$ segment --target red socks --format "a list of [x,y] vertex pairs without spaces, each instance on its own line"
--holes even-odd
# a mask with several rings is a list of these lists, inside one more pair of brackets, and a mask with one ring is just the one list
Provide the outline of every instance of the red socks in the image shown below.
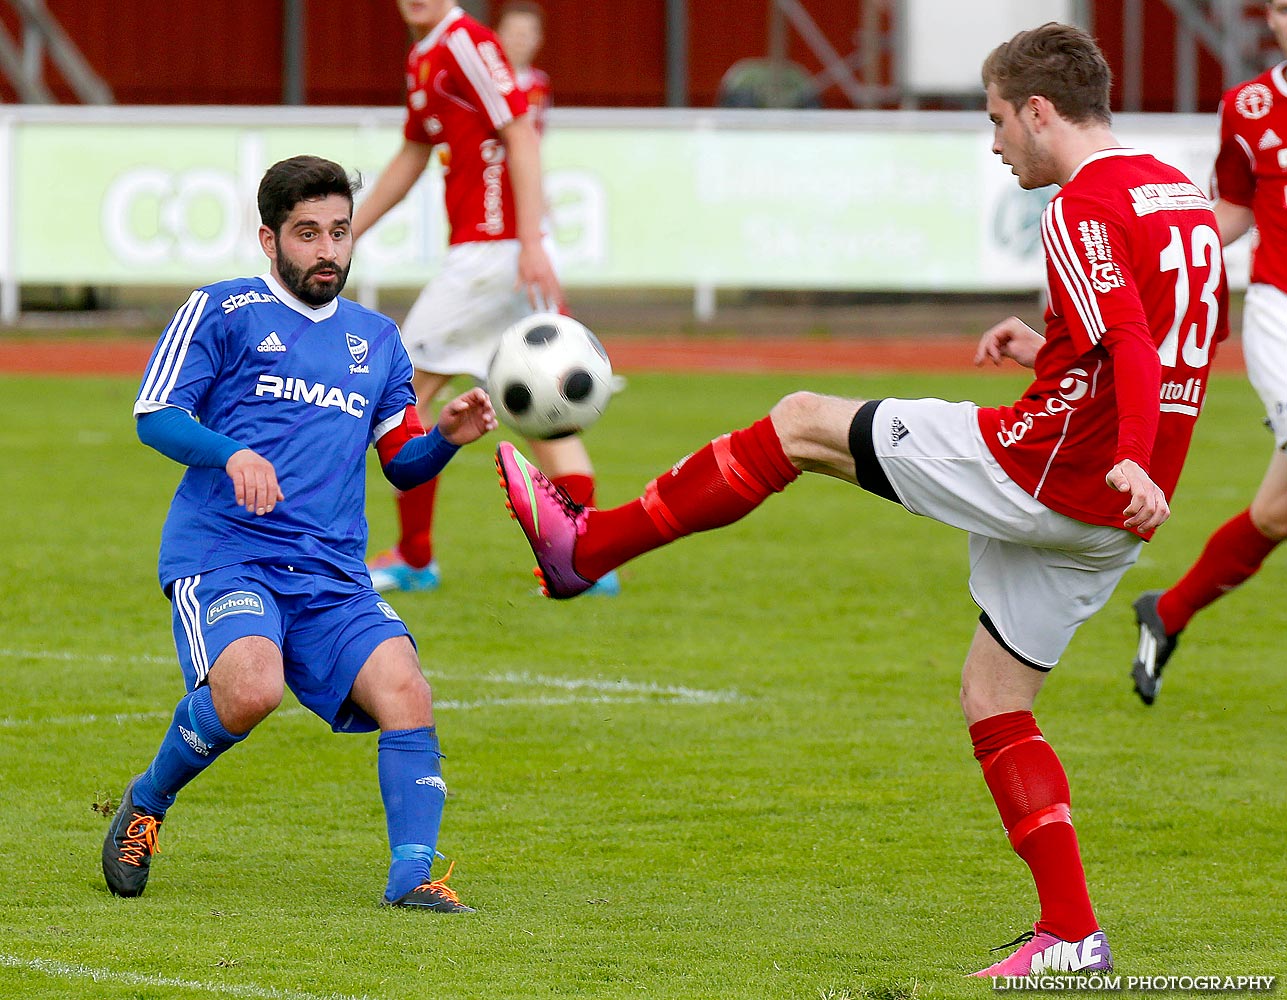
[[407,491],[397,493],[396,498],[400,522],[400,536],[397,549],[402,558],[413,568],[423,568],[432,560],[433,552],[431,531],[438,479],[434,478],[428,482]]
[[1198,559],[1181,579],[1159,598],[1157,610],[1168,633],[1175,634],[1182,630],[1196,613],[1245,581],[1259,570],[1264,560],[1279,543],[1262,534],[1252,523],[1249,508],[1232,518],[1213,533]]
[[570,474],[550,478],[555,487],[562,489],[573,502],[582,506],[593,506],[595,498],[595,481],[593,476],[585,474]]
[[1018,711],[987,718],[969,727],[974,750],[1014,850],[1030,867],[1037,888],[1041,912],[1036,928],[1068,941],[1078,941],[1098,929],[1088,893],[1076,835],[1070,819],[1070,795],[1066,775],[1054,750],[1045,742],[1031,712]]
[[730,524],[749,513],[769,496],[784,489],[801,474],[786,456],[770,418],[764,417],[751,426],[716,439],[650,483],[642,497],[614,509],[589,511],[586,527],[577,544],[574,568],[586,579],[596,579],[630,559],[680,537]]

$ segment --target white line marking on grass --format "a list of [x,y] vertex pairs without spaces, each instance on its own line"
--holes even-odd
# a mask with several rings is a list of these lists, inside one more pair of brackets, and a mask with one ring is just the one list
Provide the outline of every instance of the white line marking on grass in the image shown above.
[[678,702],[698,704],[711,704],[741,701],[745,698],[735,690],[712,691],[681,686],[661,685],[651,682],[636,682],[623,679],[616,680],[565,678],[529,674],[525,672],[509,672],[501,674],[488,674],[473,679],[477,681],[522,686],[548,687],[572,691],[584,689],[608,693],[625,693],[663,698]]
[[0,953],[0,967],[23,969],[66,980],[84,980],[147,987],[170,987],[253,1000],[377,1000],[369,994],[351,995],[333,992],[321,994],[289,989],[203,982],[176,978],[117,971],[43,959],[27,959]]
[[56,650],[28,650],[5,648],[0,648],[0,658],[36,660],[55,660],[69,662],[91,662],[109,664],[136,662],[159,664],[176,664],[175,656],[159,656],[148,654],[138,654],[127,656],[117,656],[109,654],[87,654]]
[[[545,707],[581,704],[591,705],[662,704],[710,705],[742,702],[746,698],[734,689],[710,690],[621,679],[567,678],[521,672],[493,672],[476,676],[431,674],[432,681],[505,685],[511,687],[544,689],[569,693],[561,694],[482,698],[469,700],[447,699],[435,700],[435,708],[446,711],[504,707]],[[34,726],[84,726],[104,724],[124,725],[170,719],[174,709],[104,714],[84,714],[47,718],[0,717],[0,730]],[[173,658],[142,655],[127,658],[108,655],[82,655],[68,652],[0,649],[0,657],[112,663],[130,660],[173,664]],[[279,710],[276,717],[289,717],[308,713],[302,707]]]
[[82,726],[104,724],[126,725],[139,722],[172,718],[174,713],[172,709],[167,711],[152,711],[132,713],[118,713],[105,715],[87,714],[49,718],[22,718],[6,717],[0,718],[0,729],[8,729],[26,726]]
[[615,696],[596,695],[592,696],[540,696],[524,698],[487,698],[468,701],[445,700],[434,700],[434,709],[451,710],[471,710],[483,708],[519,706],[524,707],[544,707],[574,705],[623,705],[649,703],[658,704],[675,704],[680,702],[660,702],[640,696]]

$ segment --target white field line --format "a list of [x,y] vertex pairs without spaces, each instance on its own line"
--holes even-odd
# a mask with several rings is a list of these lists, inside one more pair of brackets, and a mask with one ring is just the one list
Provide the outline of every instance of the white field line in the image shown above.
[[80,662],[106,664],[112,664],[133,662],[177,664],[173,655],[167,657],[145,654],[139,654],[126,657],[120,657],[107,654],[87,654],[58,650],[35,650],[0,648],[0,658],[35,660],[54,660],[68,662]]
[[617,680],[562,678],[518,672],[508,672],[500,674],[494,673],[471,678],[456,677],[447,679],[460,680],[468,679],[482,682],[523,686],[547,687],[563,690],[590,690],[609,694],[626,693],[697,704],[709,704],[742,701],[744,697],[732,689],[712,691],[681,686],[661,685],[651,682],[636,682],[623,679]]
[[[568,693],[491,697],[469,700],[435,699],[435,708],[446,711],[510,706],[525,707],[546,707],[578,704],[603,705],[654,703],[660,704],[703,705],[734,703],[745,699],[734,689],[712,690],[618,679],[565,678],[521,672],[506,672],[469,676],[433,675],[432,680],[491,684],[522,688],[533,688]],[[70,715],[50,718],[26,718],[0,717],[0,730],[32,726],[78,726],[104,724],[126,725],[171,718],[173,709],[142,712]],[[0,659],[53,660],[109,664],[127,661],[173,664],[173,658],[143,655],[126,658],[107,655],[87,655],[58,651],[0,649]],[[280,717],[307,714],[305,708],[293,707],[275,713]]]
[[350,995],[332,992],[320,994],[289,989],[205,982],[162,976],[147,975],[42,959],[27,959],[0,953],[0,967],[26,970],[65,980],[120,984],[128,986],[174,988],[248,1000],[376,1000],[368,994]]

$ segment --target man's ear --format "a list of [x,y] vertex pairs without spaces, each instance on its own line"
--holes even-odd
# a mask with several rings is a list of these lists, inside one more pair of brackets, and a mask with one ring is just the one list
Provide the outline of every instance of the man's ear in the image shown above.
[[1048,98],[1040,95],[1031,95],[1025,104],[1025,111],[1031,115],[1032,124],[1036,127],[1044,127],[1050,125],[1057,114],[1053,105]]
[[261,249],[266,256],[271,260],[275,260],[277,255],[277,242],[276,235],[272,229],[266,225],[260,225],[258,232],[258,238]]

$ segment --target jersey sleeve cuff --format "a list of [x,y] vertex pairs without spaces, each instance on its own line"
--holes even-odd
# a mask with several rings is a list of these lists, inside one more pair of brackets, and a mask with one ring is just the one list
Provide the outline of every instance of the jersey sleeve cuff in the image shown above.
[[406,491],[427,482],[437,476],[460,448],[445,438],[436,424],[428,434],[410,439],[393,458],[382,466],[386,479],[399,490]]

